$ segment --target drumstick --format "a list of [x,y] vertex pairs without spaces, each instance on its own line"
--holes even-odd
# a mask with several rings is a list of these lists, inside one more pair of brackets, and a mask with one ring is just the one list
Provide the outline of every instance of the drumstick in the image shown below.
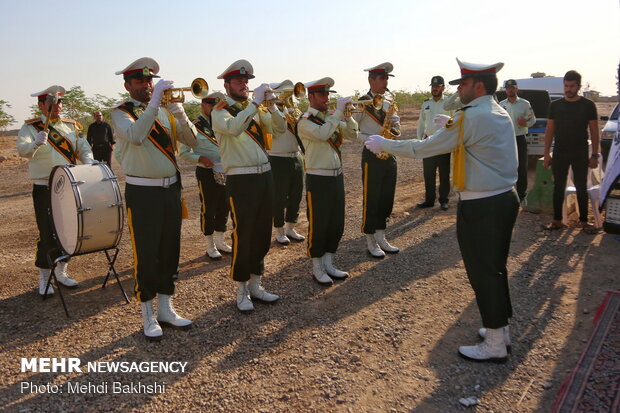
[[44,127],[44,131],[47,132],[49,131],[49,126],[52,109],[53,105],[58,103],[58,93],[54,93],[52,94],[48,94],[46,97],[46,102],[49,103],[49,108],[48,112],[46,116],[46,122]]

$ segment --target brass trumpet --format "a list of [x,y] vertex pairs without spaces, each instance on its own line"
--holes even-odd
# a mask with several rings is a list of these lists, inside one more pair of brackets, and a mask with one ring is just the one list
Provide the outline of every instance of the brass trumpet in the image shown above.
[[195,78],[192,82],[190,87],[180,88],[171,88],[165,90],[160,104],[161,106],[165,106],[172,103],[183,103],[185,100],[185,96],[184,92],[187,91],[191,92],[193,96],[197,99],[202,99],[206,97],[209,93],[209,88],[207,82],[202,78]]
[[354,113],[363,113],[365,109],[365,106],[372,105],[376,110],[380,110],[382,108],[384,99],[382,95],[376,94],[373,99],[363,100],[355,99],[348,103],[345,109],[344,114],[345,117],[349,117]]
[[[300,100],[306,96],[306,88],[302,82],[297,82],[292,89],[286,89],[278,91],[269,89],[267,90],[277,96],[273,99],[265,100],[264,104],[269,104],[273,103],[286,105],[293,95],[296,99]],[[250,90],[249,92],[254,92],[254,90]]]

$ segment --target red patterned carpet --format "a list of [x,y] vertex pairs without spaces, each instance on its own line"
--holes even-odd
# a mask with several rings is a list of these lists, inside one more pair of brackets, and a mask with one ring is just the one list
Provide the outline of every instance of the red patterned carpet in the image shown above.
[[576,367],[564,383],[554,403],[553,412],[563,413],[574,412],[618,412],[620,405],[620,292],[608,292],[594,319],[595,327]]

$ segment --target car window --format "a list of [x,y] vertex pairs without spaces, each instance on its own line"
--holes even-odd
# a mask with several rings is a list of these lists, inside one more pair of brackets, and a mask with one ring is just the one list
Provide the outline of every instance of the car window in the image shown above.
[[620,105],[617,104],[614,109],[610,117],[610,120],[618,120],[619,115],[619,111]]

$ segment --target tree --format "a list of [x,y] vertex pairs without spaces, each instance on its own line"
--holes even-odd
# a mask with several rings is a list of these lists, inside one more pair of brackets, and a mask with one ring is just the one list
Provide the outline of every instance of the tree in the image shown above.
[[5,106],[10,109],[11,105],[6,101],[2,100],[0,100],[0,130],[4,130],[10,125],[15,122],[15,118],[11,115],[5,112]]

